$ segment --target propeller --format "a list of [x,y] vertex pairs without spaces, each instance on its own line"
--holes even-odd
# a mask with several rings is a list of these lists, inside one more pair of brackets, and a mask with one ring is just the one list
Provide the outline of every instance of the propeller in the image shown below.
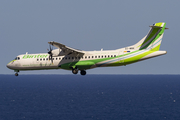
[[52,54],[53,56],[52,51],[51,45],[49,45],[50,49],[51,50],[47,49],[48,51],[49,57],[49,61],[50,59],[53,64]]

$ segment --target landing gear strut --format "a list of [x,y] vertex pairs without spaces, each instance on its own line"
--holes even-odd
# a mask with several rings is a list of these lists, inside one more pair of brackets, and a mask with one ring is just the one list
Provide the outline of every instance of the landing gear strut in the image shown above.
[[82,75],[86,75],[86,71],[85,70],[81,70],[80,74]]

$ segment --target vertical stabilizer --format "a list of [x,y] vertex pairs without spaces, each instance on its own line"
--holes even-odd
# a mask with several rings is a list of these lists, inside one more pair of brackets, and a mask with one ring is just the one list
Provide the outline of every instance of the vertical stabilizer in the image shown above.
[[134,46],[135,48],[140,50],[145,49],[149,49],[154,51],[158,51],[160,47],[162,39],[164,33],[164,29],[166,29],[168,28],[165,28],[166,24],[167,23],[161,22],[157,23],[156,23],[149,27],[151,27],[151,28],[148,34],[136,44]]

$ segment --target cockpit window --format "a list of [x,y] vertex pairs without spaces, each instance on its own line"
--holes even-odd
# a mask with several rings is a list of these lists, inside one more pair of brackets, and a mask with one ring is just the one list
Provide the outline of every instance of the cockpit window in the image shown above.
[[17,57],[13,60],[20,60],[20,57]]

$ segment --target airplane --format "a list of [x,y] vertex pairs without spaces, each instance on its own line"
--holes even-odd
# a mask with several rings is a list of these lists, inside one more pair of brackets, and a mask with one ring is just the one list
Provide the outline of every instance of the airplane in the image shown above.
[[[86,75],[86,70],[95,68],[100,67],[104,67],[123,66],[134,63],[151,58],[166,54],[168,52],[164,51],[159,51],[164,32],[164,30],[169,28],[165,28],[166,24],[165,22],[160,22],[152,25],[147,35],[138,42],[136,44],[126,47],[114,50],[105,50],[101,49],[100,51],[85,51],[76,49],[69,47],[57,42],[51,41],[53,42],[48,42],[50,47],[50,50],[48,50],[48,53],[28,54],[28,53],[20,55],[19,55],[13,60],[7,64],[7,68],[14,70],[15,74],[15,76],[18,76],[18,72],[28,70],[39,70],[54,69],[58,69],[71,70],[73,74],[77,74],[79,70],[81,75]],[[59,49],[56,49],[52,50],[52,46],[54,46]]]

